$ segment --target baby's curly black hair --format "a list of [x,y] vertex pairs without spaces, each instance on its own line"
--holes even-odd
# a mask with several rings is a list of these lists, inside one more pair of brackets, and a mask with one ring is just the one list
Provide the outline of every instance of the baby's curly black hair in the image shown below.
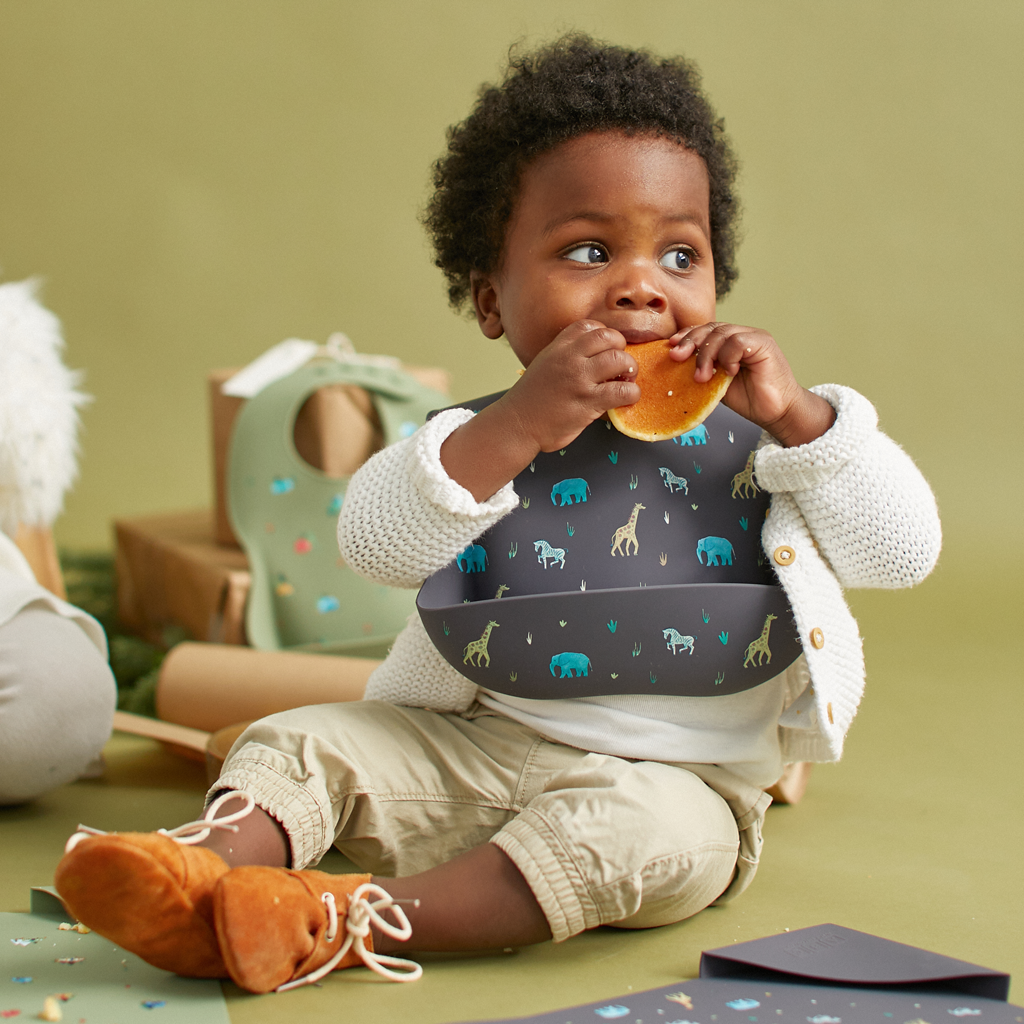
[[738,275],[734,263],[739,207],[733,189],[737,166],[722,125],[701,90],[699,69],[682,57],[660,59],[649,52],[602,44],[583,34],[570,34],[532,53],[510,56],[508,71],[501,86],[484,85],[470,117],[448,129],[448,149],[433,167],[434,192],[423,218],[435,250],[435,263],[447,277],[449,302],[458,311],[470,297],[470,271],[493,273],[500,263],[505,231],[515,206],[522,169],[535,157],[571,139],[593,132],[608,131],[662,136],[676,140],[704,158],[710,181],[710,224],[717,297],[725,296]]

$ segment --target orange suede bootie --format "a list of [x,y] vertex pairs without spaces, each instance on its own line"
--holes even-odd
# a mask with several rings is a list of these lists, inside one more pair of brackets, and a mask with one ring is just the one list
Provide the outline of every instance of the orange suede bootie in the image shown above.
[[[55,887],[70,912],[88,927],[157,967],[190,977],[223,978],[227,976],[214,929],[213,893],[218,880],[230,870],[226,862],[210,850],[194,845],[207,837],[213,828],[238,831],[234,823],[249,814],[255,804],[249,795],[233,792],[218,797],[207,809],[203,819],[168,830],[151,833],[103,833],[83,826],[70,838],[55,874]],[[244,809],[214,820],[214,815],[228,800],[244,800]]]
[[[394,981],[414,981],[422,975],[422,969],[412,961],[376,954],[372,948],[371,923],[395,939],[406,940],[413,934],[405,913],[382,888],[369,882],[370,875],[339,875],[307,870],[245,866],[234,869],[219,880],[214,895],[215,926],[223,960],[232,979],[241,987],[253,993],[280,991],[315,982],[332,970],[363,964]],[[383,919],[382,912],[390,908],[398,926]],[[404,968],[396,972],[388,967]]]

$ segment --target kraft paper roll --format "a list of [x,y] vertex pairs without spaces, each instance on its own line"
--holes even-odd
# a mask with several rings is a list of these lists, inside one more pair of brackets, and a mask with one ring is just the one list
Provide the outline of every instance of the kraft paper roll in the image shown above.
[[213,732],[226,726],[302,706],[357,700],[361,699],[369,675],[380,662],[374,659],[295,652],[260,651],[242,646],[187,642],[173,647],[162,664],[156,695],[157,714],[164,721]]

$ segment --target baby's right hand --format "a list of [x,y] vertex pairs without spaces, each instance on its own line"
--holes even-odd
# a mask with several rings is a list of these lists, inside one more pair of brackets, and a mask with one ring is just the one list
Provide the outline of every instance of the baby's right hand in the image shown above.
[[629,356],[624,335],[594,320],[579,320],[565,328],[530,361],[518,382],[502,399],[506,414],[511,417],[510,428],[519,431],[541,451],[550,452],[566,447],[591,423],[612,408],[636,403],[641,391],[635,382],[637,361]]
[[637,362],[627,354],[624,335],[596,321],[583,319],[568,326],[531,358],[518,382],[508,392],[449,435],[440,448],[440,460],[450,478],[468,490],[478,502],[486,500],[526,468],[540,451],[556,451],[569,445],[588,425],[612,408],[637,402],[641,390],[635,382]]

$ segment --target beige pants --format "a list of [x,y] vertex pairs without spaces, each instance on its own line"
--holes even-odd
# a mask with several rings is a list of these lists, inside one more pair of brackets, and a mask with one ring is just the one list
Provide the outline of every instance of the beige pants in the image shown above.
[[227,788],[245,791],[282,824],[290,839],[294,867],[315,864],[333,844],[363,869],[389,877],[421,872],[485,842],[494,842],[513,860],[536,896],[557,942],[599,924],[641,929],[687,918],[716,900],[733,898],[751,882],[761,848],[761,822],[770,798],[721,767],[637,761],[587,752],[546,740],[530,729],[477,706],[461,716],[368,701],[314,706],[274,715],[253,724],[233,747],[213,792]]

